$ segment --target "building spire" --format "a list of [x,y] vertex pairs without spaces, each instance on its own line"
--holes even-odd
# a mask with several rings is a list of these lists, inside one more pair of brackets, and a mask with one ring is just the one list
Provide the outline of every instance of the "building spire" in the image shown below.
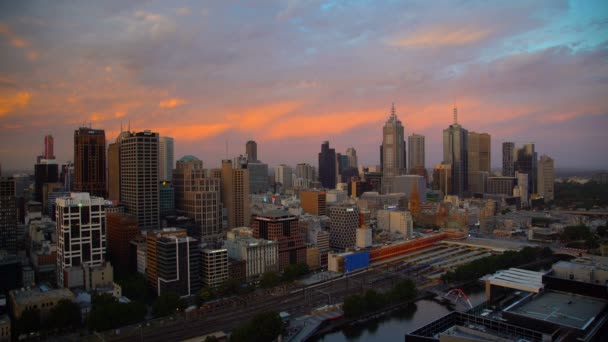
[[391,118],[395,118],[396,116],[396,111],[395,106],[393,101],[391,109]]
[[457,125],[458,124],[457,119],[457,108],[454,104],[453,115],[454,121],[454,125]]

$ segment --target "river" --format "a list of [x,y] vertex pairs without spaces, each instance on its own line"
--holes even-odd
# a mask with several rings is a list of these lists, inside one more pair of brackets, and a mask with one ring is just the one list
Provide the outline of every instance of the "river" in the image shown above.
[[[348,326],[320,337],[315,341],[334,342],[340,342],[347,341],[351,342],[362,341],[376,341],[380,342],[391,341],[402,341],[406,333],[410,332],[439,318],[449,313],[451,308],[432,300],[419,300],[415,304],[411,304],[405,307],[380,318],[371,320],[355,326]],[[484,290],[474,290],[476,291],[468,295],[469,299],[474,306],[483,302],[485,298]]]

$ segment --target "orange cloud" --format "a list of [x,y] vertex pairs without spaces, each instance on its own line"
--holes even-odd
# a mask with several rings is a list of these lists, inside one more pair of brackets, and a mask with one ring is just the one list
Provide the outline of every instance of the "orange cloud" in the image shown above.
[[432,47],[446,46],[467,45],[484,39],[489,36],[493,31],[486,29],[460,27],[456,28],[450,27],[434,27],[436,28],[425,29],[414,32],[404,37],[394,38],[388,42],[388,46],[403,48]]
[[0,23],[0,35],[4,36],[10,43],[13,46],[19,48],[23,48],[29,46],[28,42],[21,38],[13,32],[5,25]]
[[114,113],[114,118],[120,118],[125,116],[126,115],[126,111],[118,111]]
[[277,139],[289,137],[316,137],[327,136],[328,132],[335,134],[339,134],[350,130],[361,125],[377,122],[381,120],[383,116],[389,117],[385,112],[374,111],[368,112],[348,112],[335,114],[308,116],[300,116],[283,120],[271,126],[267,131],[264,136],[271,139]]
[[183,99],[179,98],[172,98],[170,99],[161,101],[158,105],[162,108],[172,108],[180,106],[186,103],[187,102]]
[[23,128],[23,125],[17,124],[5,124],[1,127],[4,129],[18,129]]
[[156,132],[163,136],[170,136],[180,140],[189,140],[189,141],[202,139],[214,136],[230,128],[230,125],[225,123],[219,123],[215,124],[204,124],[192,125],[170,126],[159,128],[153,128],[151,131]]
[[31,92],[22,91],[15,94],[4,94],[0,96],[0,116],[8,113],[19,107],[24,107],[28,105],[32,96]]
[[238,127],[242,130],[252,130],[261,129],[280,118],[296,110],[300,105],[296,102],[280,102],[275,104],[264,105],[243,110],[243,114],[239,115],[233,115],[235,114],[228,115],[228,119],[232,122],[238,123]]

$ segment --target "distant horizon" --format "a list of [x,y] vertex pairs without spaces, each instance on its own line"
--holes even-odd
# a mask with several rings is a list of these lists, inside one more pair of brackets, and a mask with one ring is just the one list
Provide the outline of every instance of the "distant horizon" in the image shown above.
[[518,146],[533,141],[539,156],[545,154],[554,159],[556,168],[574,167],[608,168],[608,101],[608,1],[547,0],[531,2],[475,2],[353,1],[271,1],[253,0],[246,3],[157,1],[135,2],[109,1],[76,3],[58,0],[50,6],[28,1],[0,3],[0,115],[0,164],[16,169],[30,167],[43,149],[44,135],[53,134],[57,159],[73,160],[73,132],[82,124],[105,130],[107,141],[112,143],[123,127],[136,131],[147,129],[175,138],[175,157],[191,154],[213,167],[226,157],[226,141],[229,146],[228,158],[245,153],[245,141],[254,140],[259,144],[259,159],[271,165],[305,162],[315,165],[322,141],[328,140],[337,153],[354,146],[361,164],[378,164],[383,123],[388,119],[392,102],[408,136],[414,133],[426,136],[426,159],[429,169],[442,160],[442,130],[452,124],[452,107],[458,107],[458,122],[468,130],[492,135],[492,166],[501,167],[501,142],[512,141]]

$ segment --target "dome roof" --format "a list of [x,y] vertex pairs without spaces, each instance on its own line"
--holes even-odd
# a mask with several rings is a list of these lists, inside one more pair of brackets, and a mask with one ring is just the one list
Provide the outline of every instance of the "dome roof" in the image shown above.
[[187,156],[183,156],[179,161],[186,162],[195,161],[199,161],[201,160],[196,157],[191,155],[185,155]]

